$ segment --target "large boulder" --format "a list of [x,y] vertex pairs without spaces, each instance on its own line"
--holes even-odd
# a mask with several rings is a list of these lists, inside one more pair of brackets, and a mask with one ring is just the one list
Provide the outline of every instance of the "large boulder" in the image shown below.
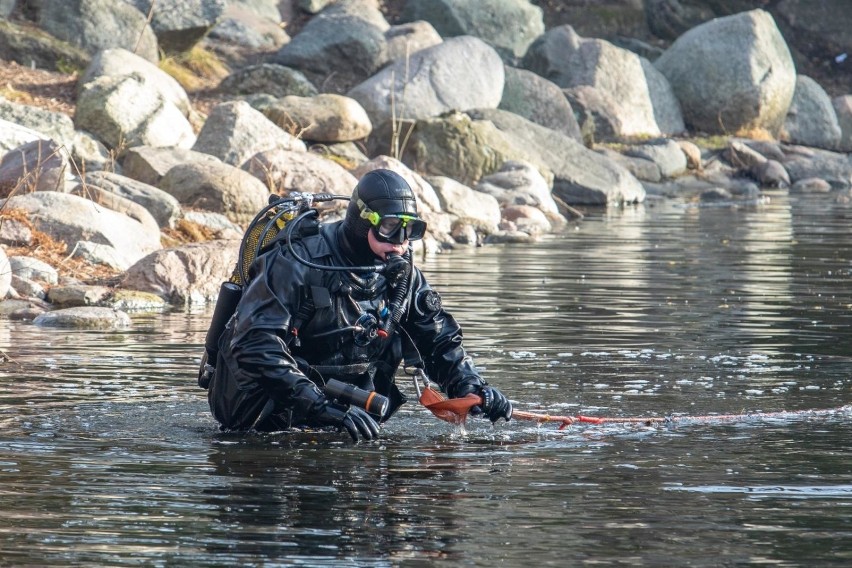
[[215,300],[218,295],[222,281],[229,277],[235,266],[240,244],[240,240],[227,240],[192,244],[158,251],[140,260],[126,271],[121,286],[123,288],[153,293],[175,304],[184,305],[202,304]]
[[367,0],[344,0],[330,6],[309,20],[305,27],[277,52],[269,61],[300,70],[323,92],[344,92],[371,76],[387,62],[387,50],[384,33],[390,27],[373,1]]
[[696,131],[722,134],[753,129],[763,129],[777,136],[782,126],[795,91],[796,71],[790,52],[772,16],[763,10],[753,10],[736,15],[715,19],[690,30],[677,39],[654,63],[655,67],[665,75],[682,107],[685,123]]
[[360,140],[370,134],[373,125],[362,106],[355,99],[335,94],[321,94],[311,97],[286,96],[264,108],[262,113],[279,127],[296,134],[301,138],[315,142],[332,143]]
[[197,141],[191,125],[181,110],[139,73],[132,73],[127,75],[103,75],[83,85],[78,96],[74,119],[77,128],[89,131],[108,147],[120,153],[126,148],[140,145],[189,148]]
[[190,50],[197,43],[202,39],[224,13],[226,4],[225,0],[172,0],[165,2],[158,2],[154,0],[125,0],[132,4],[144,14],[151,14],[151,26],[157,38],[160,47],[167,53],[178,53]]
[[66,191],[66,181],[70,176],[70,167],[66,153],[53,140],[35,140],[12,150],[5,154],[0,161],[0,197],[6,197],[15,193],[27,193],[35,191]]
[[572,107],[560,88],[550,81],[530,71],[506,66],[505,71],[505,83],[501,100],[498,108],[517,114],[535,123],[560,132],[579,141],[582,139],[579,126]]
[[474,120],[490,122],[499,130],[514,150],[515,159],[524,160],[536,164],[541,172],[549,174],[553,179],[552,194],[569,205],[590,205],[603,206],[642,202],[646,196],[644,188],[638,180],[624,168],[582,145],[572,138],[530,122],[514,114],[498,110],[477,109],[468,113]]
[[392,26],[385,32],[388,60],[407,59],[414,53],[423,49],[442,43],[443,39],[431,24],[425,21],[415,21]]
[[837,149],[843,152],[852,152],[852,95],[843,95],[832,99],[832,104],[836,114],[841,131],[841,138]]
[[269,189],[255,177],[241,169],[221,162],[196,162],[176,166],[170,169],[160,182],[159,187],[173,196],[185,207],[211,211],[224,214],[234,223],[245,225],[255,216],[258,211],[268,203]]
[[121,165],[123,175],[151,186],[157,186],[164,175],[173,167],[181,164],[197,162],[220,162],[221,160],[210,154],[182,148],[172,147],[168,148],[147,146],[136,146],[125,151]]
[[287,150],[305,151],[306,147],[304,143],[269,120],[259,111],[253,108],[246,101],[234,101],[219,104],[213,108],[198,136],[193,150],[214,156],[226,163],[238,167],[258,152],[279,148]]
[[93,55],[102,49],[118,47],[131,51],[152,62],[157,62],[159,58],[159,46],[155,35],[144,14],[125,0],[64,0],[58,1],[39,2],[38,25],[56,37],[83,48],[88,54]]
[[305,97],[319,94],[316,88],[302,72],[285,66],[271,63],[263,63],[243,67],[232,72],[219,83],[216,91],[233,96],[261,94],[266,94],[278,98],[290,95]]
[[276,149],[258,153],[245,163],[243,168],[257,178],[275,194],[286,195],[292,192],[327,193],[350,196],[358,180],[340,165],[313,152],[298,152]]
[[155,64],[125,49],[118,48],[100,50],[92,59],[78,81],[78,92],[87,84],[102,76],[122,76],[134,74],[161,95],[163,99],[169,102],[179,109],[185,116],[189,116],[192,110],[192,106],[186,91],[173,77],[162,70]]
[[462,36],[449,39],[440,44],[414,53],[408,61],[398,60],[348,92],[348,96],[359,102],[365,108],[374,126],[395,120],[431,118],[453,110],[466,110],[472,108],[496,108],[501,101],[504,84],[504,70],[503,63],[496,51],[481,40],[470,36]]
[[153,251],[160,249],[160,232],[125,215],[101,206],[90,200],[76,195],[48,191],[15,196],[11,197],[0,204],[11,209],[20,209],[26,211],[30,220],[36,229],[45,233],[55,240],[64,242],[72,251],[78,241],[90,241],[95,243],[109,245],[123,252],[124,256],[133,262]]
[[781,138],[792,143],[832,150],[838,148],[841,138],[841,128],[831,98],[819,84],[809,77],[800,74],[796,80],[796,86],[793,99],[782,129]]
[[611,116],[613,134],[616,138],[643,135],[653,136],[661,134],[655,119],[650,93],[640,57],[634,53],[616,46],[602,39],[589,39],[580,37],[570,25],[563,25],[550,30],[533,42],[523,59],[522,66],[548,79],[566,90],[569,96],[574,89],[591,90],[601,96],[584,95],[587,113]]
[[482,192],[475,191],[467,186],[449,178],[438,176],[427,178],[437,193],[443,211],[467,222],[473,222],[482,233],[489,234],[496,232],[501,218],[500,205],[495,197]]
[[550,187],[538,170],[531,164],[523,162],[507,161],[497,172],[483,177],[474,187],[476,191],[488,194],[496,199],[502,208],[514,205],[522,205],[534,207],[542,211],[550,218],[559,217],[559,209],[552,196]]
[[408,22],[422,20],[431,23],[440,35],[445,38],[467,35],[480,38],[495,48],[506,61],[510,62],[523,56],[532,42],[545,31],[542,9],[527,0],[480,0],[473,2],[466,0],[407,0],[401,16],[403,21]]
[[55,141],[57,145],[64,146],[69,152],[73,145],[75,137],[75,129],[73,121],[67,114],[52,111],[31,105],[20,104],[8,101],[0,97],[0,120],[5,120],[36,131],[42,135]]
[[[19,25],[14,22],[0,18],[0,58],[8,62],[16,62],[25,66],[34,66],[39,69],[58,71],[69,67],[76,68],[84,68],[88,63],[91,56],[82,49],[67,41],[61,40],[51,34],[30,25]],[[12,0],[4,0],[13,4]]]
[[94,187],[127,199],[144,208],[153,218],[159,227],[166,228],[174,227],[177,221],[183,214],[180,204],[175,197],[152,185],[112,172],[86,172],[84,179],[85,184],[83,191],[89,188]]
[[32,129],[4,119],[0,119],[0,157],[4,156],[8,151],[24,144],[38,140],[46,141],[50,138],[42,133]]

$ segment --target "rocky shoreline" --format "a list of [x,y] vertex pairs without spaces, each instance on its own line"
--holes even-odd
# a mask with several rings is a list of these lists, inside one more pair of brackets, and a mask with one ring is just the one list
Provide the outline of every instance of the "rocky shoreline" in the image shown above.
[[[160,310],[212,302],[234,267],[242,231],[271,196],[301,192],[348,196],[361,176],[374,168],[389,167],[407,178],[416,192],[430,230],[418,253],[435,254],[458,247],[534,241],[580,221],[589,208],[628,207],[653,199],[682,199],[702,203],[761,206],[766,188],[820,194],[840,208],[852,202],[852,95],[831,96],[812,78],[798,73],[785,40],[770,12],[754,9],[696,24],[653,59],[606,40],[580,36],[570,24],[546,28],[540,7],[526,0],[487,1],[460,17],[452,2],[404,2],[392,25],[376,0],[297,3],[188,0],[180,14],[159,13],[150,1],[104,0],[120,17],[84,9],[94,0],[70,0],[23,10],[13,1],[0,30],[0,54],[15,54],[13,39],[26,30],[30,58],[79,63],[73,115],[0,98],[0,299],[0,315],[46,326],[121,327],[132,324],[126,312]],[[181,82],[167,72],[161,53],[188,53],[200,47],[230,58],[230,70],[216,86],[216,102],[202,111]],[[310,16],[291,38],[282,30],[283,18],[299,9]],[[337,218],[345,201],[320,206],[326,219]]]

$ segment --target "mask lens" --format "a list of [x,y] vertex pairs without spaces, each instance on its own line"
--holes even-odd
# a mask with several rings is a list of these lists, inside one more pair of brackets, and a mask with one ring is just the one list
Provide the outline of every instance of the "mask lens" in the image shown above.
[[403,223],[403,220],[398,217],[392,216],[387,216],[382,218],[378,226],[378,233],[385,238],[392,238],[399,230]]
[[382,217],[376,228],[376,232],[378,237],[386,242],[401,243],[406,240],[417,240],[423,238],[426,228],[426,223],[419,218],[409,215],[389,215]]
[[426,228],[426,224],[424,220],[418,219],[414,219],[409,222],[406,228],[407,236],[408,240],[418,240],[423,238],[425,234]]

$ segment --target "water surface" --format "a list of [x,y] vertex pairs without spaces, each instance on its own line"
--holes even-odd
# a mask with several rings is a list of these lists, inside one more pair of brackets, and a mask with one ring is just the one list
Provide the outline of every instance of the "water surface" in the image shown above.
[[134,329],[122,332],[42,330],[24,322],[0,322],[0,348],[12,360],[0,365],[0,563],[5,565],[194,566],[426,566],[719,565],[840,566],[852,564],[852,422],[850,374],[852,307],[852,211],[822,195],[795,199],[774,193],[766,206],[696,208],[669,201],[597,213],[536,245],[490,246],[419,261],[465,330],[465,342],[486,375],[524,410],[612,418],[674,416],[670,424],[578,424],[565,429],[519,421],[494,426],[471,419],[464,435],[411,402],[384,428],[381,442],[354,445],[333,432],[237,436],[218,433],[194,376],[210,310],[134,316]]

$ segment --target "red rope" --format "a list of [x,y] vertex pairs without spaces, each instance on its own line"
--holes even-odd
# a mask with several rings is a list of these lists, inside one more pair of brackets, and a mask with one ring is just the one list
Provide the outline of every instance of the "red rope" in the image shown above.
[[[577,423],[583,423],[599,425],[606,424],[642,424],[647,425],[680,422],[705,423],[741,421],[751,419],[771,419],[827,416],[844,412],[852,412],[852,404],[829,409],[764,412],[694,416],[685,415],[661,417],[598,417],[583,415],[569,416],[540,413],[517,410],[513,411],[513,418],[538,422],[558,422],[560,430]],[[443,394],[427,387],[421,394],[420,402],[440,419],[458,424],[463,424],[471,407],[483,403],[482,398],[477,395],[470,394],[463,398],[447,399]]]

